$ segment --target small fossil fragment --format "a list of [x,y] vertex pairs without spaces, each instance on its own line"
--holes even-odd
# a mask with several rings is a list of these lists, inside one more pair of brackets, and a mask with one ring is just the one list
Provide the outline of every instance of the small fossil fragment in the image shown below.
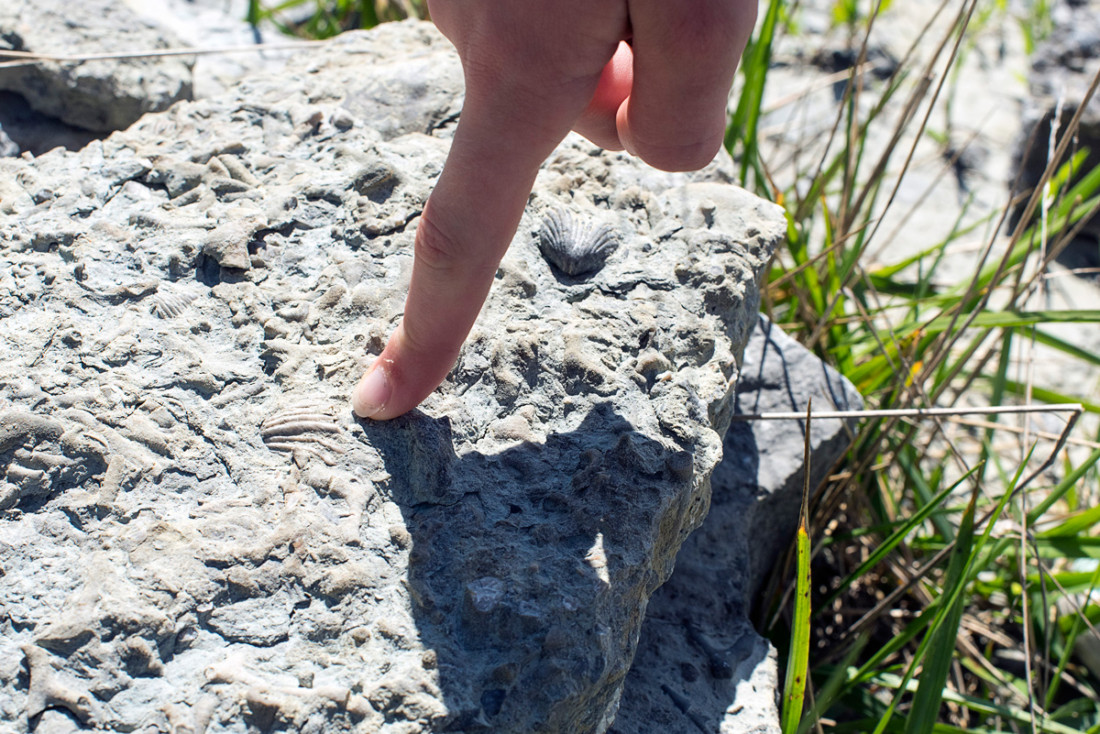
[[539,248],[546,259],[564,273],[571,276],[577,276],[595,272],[602,268],[609,256],[619,247],[619,236],[610,226],[589,221],[580,221],[564,208],[555,207],[545,215],[539,233]]
[[261,438],[270,450],[291,453],[303,451],[314,455],[331,466],[334,462],[326,451],[339,454],[344,452],[336,442],[325,436],[340,433],[340,428],[335,417],[328,408],[311,403],[302,403],[278,413],[263,421],[261,428]]

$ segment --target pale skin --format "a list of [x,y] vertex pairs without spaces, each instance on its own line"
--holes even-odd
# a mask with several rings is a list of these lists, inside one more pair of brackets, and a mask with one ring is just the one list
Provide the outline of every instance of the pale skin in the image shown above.
[[464,68],[466,98],[445,167],[425,207],[415,237],[414,264],[403,318],[379,357],[366,372],[352,396],[353,410],[361,417],[387,421],[416,407],[446,378],[486,299],[498,266],[515,233],[540,165],[572,129],[609,151],[623,149],[662,171],[695,170],[710,162],[721,146],[726,120],[727,99],[737,65],[756,19],[757,0],[428,0],[434,24],[455,44]]

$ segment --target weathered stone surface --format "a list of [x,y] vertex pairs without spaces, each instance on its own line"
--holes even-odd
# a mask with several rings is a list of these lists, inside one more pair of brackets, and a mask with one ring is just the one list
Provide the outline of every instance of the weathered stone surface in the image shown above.
[[[109,131],[126,127],[145,113],[165,109],[176,100],[191,98],[191,62],[182,57],[148,59],[106,60],[77,63],[42,62],[0,69],[0,89],[18,93],[37,111],[90,131]],[[56,55],[96,54],[111,51],[143,51],[184,45],[166,30],[152,26],[115,0],[83,0],[77,3],[44,3],[33,0],[6,0],[0,6],[0,48]]]
[[[723,161],[694,176],[664,174],[571,136],[546,162],[488,303],[450,378],[419,412],[383,425],[354,419],[346,404],[352,385],[401,315],[417,216],[442,165],[460,96],[458,63],[446,42],[426,24],[402,24],[344,37],[276,77],[254,77],[226,96],[177,105],[82,149],[0,162],[0,592],[0,717],[20,731],[78,723],[107,730],[600,732],[611,723],[649,596],[670,574],[677,548],[707,512],[710,484],[732,408],[737,358],[756,320],[757,278],[785,227],[778,209],[733,188]],[[539,223],[553,206],[617,231],[620,245],[597,270],[569,276],[551,266],[538,250]]]
[[[688,538],[676,560],[675,573],[651,598],[633,667],[628,676],[614,732],[642,734],[701,731],[734,734],[778,732],[776,650],[754,630],[748,618],[761,583],[778,556],[793,539],[804,478],[804,420],[742,422],[735,418],[724,439],[724,458],[713,474],[711,510],[700,529]],[[735,416],[772,412],[804,412],[811,396],[815,410],[858,410],[862,402],[854,386],[762,316],[745,351],[736,392]],[[831,419],[811,421],[811,486],[817,486],[849,444],[854,423]]]
[[[1016,192],[1030,192],[1040,180],[1054,146],[1061,141],[1071,119],[1080,107],[1094,78],[1100,71],[1100,3],[1096,0],[1058,6],[1053,34],[1035,50],[1029,82],[1031,96],[1026,107],[1016,160],[1020,179],[1013,184]],[[1072,151],[1085,149],[1089,151],[1074,182],[1100,165],[1100,95],[1095,95],[1084,109]],[[1088,216],[1080,234],[1059,259],[1065,266],[1073,268],[1100,268],[1100,217],[1093,213]],[[1021,214],[1025,201],[1016,211],[1017,219]]]

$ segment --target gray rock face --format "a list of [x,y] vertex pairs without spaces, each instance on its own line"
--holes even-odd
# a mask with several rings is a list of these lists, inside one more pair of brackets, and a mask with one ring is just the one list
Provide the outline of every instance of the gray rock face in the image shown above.
[[[417,217],[445,157],[451,121],[460,104],[459,63],[430,25],[403,24],[345,37],[276,77],[256,77],[225,96],[177,105],[79,151],[0,161],[0,717],[21,732],[79,725],[107,730],[599,732],[613,718],[650,595],[670,574],[675,552],[704,516],[731,411],[737,358],[756,320],[757,279],[785,227],[778,209],[730,186],[722,162],[692,177],[659,173],[572,136],[547,160],[484,312],[449,379],[420,411],[384,425],[353,419],[346,399],[369,354],[378,352],[402,309]],[[619,245],[599,268],[570,276],[549,264],[538,248],[540,224],[552,207],[616,232]]]
[[[712,507],[701,528],[687,539],[676,560],[675,573],[652,597],[613,731],[634,734],[701,731],[734,734],[779,732],[776,694],[778,688],[776,650],[754,631],[748,617],[762,579],[794,536],[805,473],[803,420],[742,422],[736,417],[768,412],[803,412],[811,396],[816,410],[858,410],[862,404],[856,388],[762,316],[745,351],[736,392],[735,419],[724,439],[724,457],[712,476]],[[817,486],[850,444],[852,424],[834,419],[811,422],[811,486]]]
[[[1068,124],[1083,102],[1091,82],[1100,69],[1100,1],[1086,0],[1059,8],[1054,33],[1036,49],[1028,85],[1033,96],[1026,110],[1017,157],[1020,179],[1015,186],[1016,191],[1029,191],[1038,183],[1047,164],[1053,136],[1056,144],[1061,141]],[[1094,96],[1084,110],[1073,151],[1087,148],[1089,152],[1074,182],[1100,165],[1100,96]],[[1100,218],[1094,213],[1088,217],[1080,235],[1059,260],[1068,267],[1100,267]]]
[[[191,63],[183,57],[172,58],[92,61],[83,63],[38,63],[0,69],[0,89],[18,93],[38,112],[55,117],[66,123],[94,131],[110,131],[126,127],[146,112],[163,110],[176,101],[191,97]],[[40,3],[33,0],[6,0],[0,7],[0,47],[18,51],[71,55],[102,53],[109,51],[143,51],[184,45],[165,30],[156,28],[114,0],[93,0],[62,4]]]

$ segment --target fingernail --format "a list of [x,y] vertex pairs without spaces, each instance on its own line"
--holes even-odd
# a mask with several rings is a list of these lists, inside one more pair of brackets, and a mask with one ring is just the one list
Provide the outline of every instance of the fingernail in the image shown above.
[[391,386],[385,372],[380,365],[365,374],[353,394],[352,402],[354,412],[361,417],[368,418],[375,416],[383,409],[391,394]]

